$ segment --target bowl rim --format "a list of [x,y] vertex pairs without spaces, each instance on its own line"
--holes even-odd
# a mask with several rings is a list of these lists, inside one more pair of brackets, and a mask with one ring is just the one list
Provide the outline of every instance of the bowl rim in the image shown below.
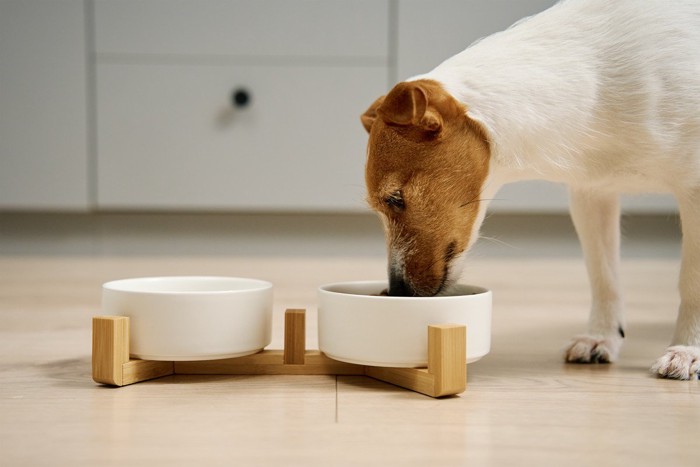
[[318,287],[318,292],[334,296],[342,296],[355,297],[365,299],[387,301],[429,301],[462,300],[474,297],[487,295],[493,293],[486,287],[469,284],[458,283],[454,286],[476,290],[472,293],[448,295],[441,295],[422,297],[392,296],[384,295],[374,295],[336,291],[330,289],[334,287],[345,286],[362,286],[360,285],[387,287],[389,282],[385,280],[365,280],[361,281],[343,281],[326,284]]
[[[118,279],[103,283],[102,290],[122,293],[152,295],[207,295],[238,294],[247,293],[272,289],[273,285],[271,282],[259,279],[253,278],[234,276],[204,275],[174,275],[172,276],[148,276]],[[137,283],[167,281],[173,281],[198,280],[223,281],[244,281],[250,283],[250,287],[239,289],[203,290],[137,290],[129,288],[126,284],[133,283]]]

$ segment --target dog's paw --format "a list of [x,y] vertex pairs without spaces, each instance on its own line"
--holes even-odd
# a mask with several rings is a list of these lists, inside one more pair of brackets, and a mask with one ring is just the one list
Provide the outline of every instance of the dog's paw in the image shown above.
[[699,379],[700,375],[700,347],[678,345],[668,348],[665,354],[655,362],[651,369],[651,372],[662,378],[685,380]]
[[615,338],[606,338],[599,336],[582,335],[575,337],[565,350],[565,361],[569,363],[610,363],[616,361],[621,345],[621,339]]

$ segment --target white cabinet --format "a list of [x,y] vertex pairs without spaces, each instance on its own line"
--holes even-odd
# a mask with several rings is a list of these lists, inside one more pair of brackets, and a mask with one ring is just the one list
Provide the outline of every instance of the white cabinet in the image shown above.
[[87,107],[86,22],[83,1],[79,0],[2,0],[0,4],[0,209],[22,210],[33,209],[86,210],[89,204]]
[[[399,0],[398,15],[398,65],[397,80],[403,80],[415,75],[427,72],[449,57],[461,51],[478,39],[507,28],[519,19],[540,12],[554,4],[557,0],[441,0],[437,2],[426,0]],[[540,181],[528,181],[508,185],[502,188],[490,206],[490,210],[500,212],[565,212],[568,208],[567,192],[564,186]],[[675,200],[669,195],[623,196],[623,209],[627,212],[662,213],[677,210]]]
[[[388,79],[388,1],[193,1],[149,1],[95,2],[97,76],[98,206],[104,209],[291,210],[350,211],[364,209],[364,172],[366,137],[358,118],[370,101],[386,90]],[[251,98],[243,108],[233,106],[230,96],[241,89]]]

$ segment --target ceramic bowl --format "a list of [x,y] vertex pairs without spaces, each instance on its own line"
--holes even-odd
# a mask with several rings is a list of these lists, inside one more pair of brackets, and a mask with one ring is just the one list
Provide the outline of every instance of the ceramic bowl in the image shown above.
[[318,331],[319,349],[328,356],[336,360],[370,366],[397,367],[426,367],[428,359],[427,330],[430,324],[464,324],[467,328],[467,363],[477,361],[489,352],[491,336],[491,313],[492,295],[490,291],[481,287],[466,285],[455,286],[451,295],[432,297],[410,297],[378,296],[388,286],[385,281],[336,283],[319,287]]
[[257,353],[271,342],[272,296],[272,284],[261,280],[229,277],[187,276],[124,279],[105,283],[102,290],[102,311],[104,315],[126,316],[130,317],[130,357],[148,360],[180,361],[230,358]]

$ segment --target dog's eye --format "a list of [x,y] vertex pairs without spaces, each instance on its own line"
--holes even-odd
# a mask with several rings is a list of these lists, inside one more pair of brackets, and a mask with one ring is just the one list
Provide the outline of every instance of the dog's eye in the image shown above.
[[384,203],[391,208],[398,210],[402,210],[405,209],[405,204],[404,200],[400,191],[397,191],[388,196],[384,199]]

